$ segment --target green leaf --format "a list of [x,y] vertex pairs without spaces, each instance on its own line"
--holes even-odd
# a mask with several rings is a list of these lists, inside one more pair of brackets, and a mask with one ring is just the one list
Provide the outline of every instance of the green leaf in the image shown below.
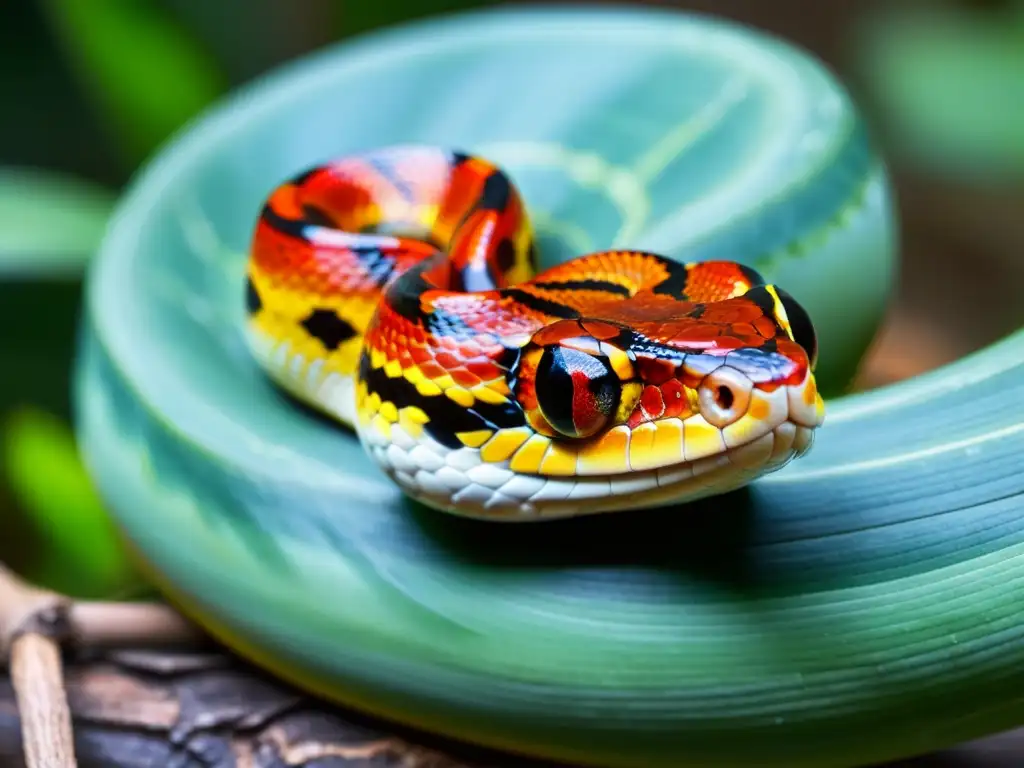
[[9,167],[0,169],[0,276],[79,273],[99,243],[116,198],[111,191],[81,179],[41,169]]
[[8,418],[2,438],[2,466],[16,504],[28,520],[38,552],[25,576],[36,583],[77,597],[101,598],[124,594],[137,579],[106,510],[80,460],[71,430],[63,421],[40,410],[22,409]]
[[145,0],[95,0],[85,3],[74,0],[46,0],[50,18],[75,72],[81,79],[111,128],[116,131],[120,147],[132,164],[139,162],[171,133],[218,96],[225,88],[224,78],[213,58],[156,3]]

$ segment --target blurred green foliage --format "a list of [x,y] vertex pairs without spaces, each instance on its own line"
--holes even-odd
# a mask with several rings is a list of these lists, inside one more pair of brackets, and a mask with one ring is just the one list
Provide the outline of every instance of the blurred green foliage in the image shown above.
[[406,21],[425,16],[459,11],[481,6],[495,6],[501,4],[495,0],[429,0],[431,2],[411,0],[369,2],[357,1],[337,4],[339,9],[338,27],[340,35],[347,36],[389,25],[399,20]]
[[116,196],[102,187],[57,173],[18,168],[0,170],[0,322],[6,330],[0,338],[0,356],[5,374],[0,381],[0,558],[39,584],[82,597],[103,597],[126,590],[133,577],[76,451],[68,420],[68,388],[83,269],[101,239]]
[[[7,375],[0,378],[0,557],[41,584],[82,596],[96,596],[123,586],[124,557],[111,547],[113,540],[75,451],[67,420],[68,382],[81,279],[88,257],[99,243],[115,201],[115,194],[99,185],[57,172],[26,168],[0,168],[0,321],[6,330],[0,338],[0,360]],[[34,410],[19,412],[22,403],[34,404]]]
[[47,0],[45,4],[52,25],[76,77],[99,108],[98,115],[115,134],[118,146],[131,164],[141,162],[168,135],[221,94],[228,84],[217,63],[189,31],[181,27],[159,2],[138,0]]
[[15,502],[22,509],[30,511],[27,534],[32,537],[36,545],[21,565],[21,570],[29,572],[35,582],[77,597],[102,598],[125,593],[137,578],[117,539],[117,535],[80,460],[71,430],[64,420],[37,409],[24,408],[9,415],[3,426],[0,462]]
[[885,5],[866,15],[851,39],[857,64],[865,79],[891,152],[932,172],[975,181],[1007,180],[1018,181],[1024,173],[1024,1],[996,2],[984,10],[950,3],[911,6]]

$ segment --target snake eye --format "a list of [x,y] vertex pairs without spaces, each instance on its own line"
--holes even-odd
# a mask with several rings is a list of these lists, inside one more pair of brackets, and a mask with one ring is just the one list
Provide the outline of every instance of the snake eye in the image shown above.
[[812,370],[816,364],[818,351],[816,333],[811,320],[807,312],[792,296],[776,286],[775,288],[785,313],[789,328],[792,333],[794,341],[806,351]]
[[538,404],[544,417],[554,429],[565,436],[580,438],[592,436],[604,426],[617,408],[621,386],[618,378],[607,359],[561,345],[555,345],[545,348],[537,368],[535,386]]
[[698,394],[701,412],[707,422],[719,428],[723,428],[735,422],[746,413],[750,403],[752,384],[748,378],[734,369],[723,366],[706,376],[700,385]]

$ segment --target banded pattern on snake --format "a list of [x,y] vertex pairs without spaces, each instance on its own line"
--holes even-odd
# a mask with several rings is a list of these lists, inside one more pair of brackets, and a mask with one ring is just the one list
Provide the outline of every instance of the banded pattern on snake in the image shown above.
[[250,347],[268,374],[295,397],[356,430],[367,451],[407,494],[436,509],[467,516],[522,521],[622,510],[694,499],[743,485],[807,452],[825,413],[813,374],[817,351],[814,325],[798,301],[748,267],[726,259],[684,264],[650,252],[621,250],[592,253],[536,274],[535,248],[526,208],[509,176],[484,158],[431,146],[395,146],[348,156],[307,171],[276,188],[265,202],[253,238],[246,290]]

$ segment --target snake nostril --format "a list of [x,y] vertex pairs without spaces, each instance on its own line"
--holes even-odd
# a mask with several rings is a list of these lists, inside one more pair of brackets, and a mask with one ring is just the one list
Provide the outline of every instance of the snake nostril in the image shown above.
[[701,412],[710,424],[722,428],[731,424],[740,418],[746,412],[751,400],[752,383],[740,372],[729,368],[723,367],[708,375],[700,387],[699,394]]
[[720,385],[717,389],[715,396],[715,400],[718,407],[724,410],[730,410],[735,402],[735,397],[731,389],[724,385]]

